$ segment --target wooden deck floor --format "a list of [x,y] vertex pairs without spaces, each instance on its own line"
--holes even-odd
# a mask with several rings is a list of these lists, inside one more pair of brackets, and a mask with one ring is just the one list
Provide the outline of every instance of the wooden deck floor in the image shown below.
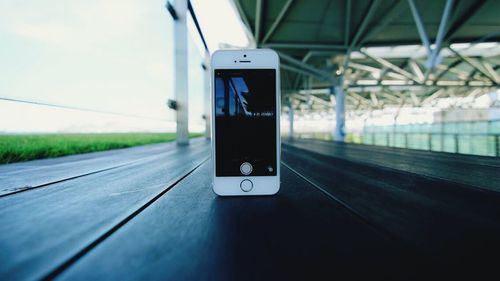
[[71,280],[113,279],[212,280],[273,279],[333,279],[344,276],[352,278],[368,276],[372,279],[429,279],[429,274],[441,274],[446,277],[471,273],[477,276],[491,272],[496,264],[500,246],[500,196],[497,189],[500,182],[498,159],[437,153],[297,140],[283,144],[282,183],[278,196],[243,198],[238,197],[220,198],[211,191],[210,180],[209,142],[199,139],[185,147],[163,144],[0,166],[0,280],[55,278]]

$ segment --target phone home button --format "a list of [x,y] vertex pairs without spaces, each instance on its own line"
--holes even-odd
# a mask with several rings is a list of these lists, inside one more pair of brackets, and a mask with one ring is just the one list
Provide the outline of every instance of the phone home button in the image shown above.
[[252,181],[251,181],[247,179],[243,180],[240,184],[240,187],[244,192],[248,192],[252,190],[253,186],[253,185]]

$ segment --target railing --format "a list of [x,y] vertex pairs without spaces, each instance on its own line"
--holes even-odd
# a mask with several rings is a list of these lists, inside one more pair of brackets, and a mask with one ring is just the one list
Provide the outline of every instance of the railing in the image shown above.
[[361,143],[366,144],[415,149],[434,151],[491,156],[500,156],[500,134],[484,134],[472,133],[468,134],[454,133],[418,133],[396,132],[379,132],[369,133],[365,132],[361,137]]
[[[500,119],[488,120],[446,122],[381,126],[366,126],[361,134],[359,134],[358,143],[415,149],[456,153],[490,156],[500,157]],[[356,138],[353,138],[354,142],[356,142]]]

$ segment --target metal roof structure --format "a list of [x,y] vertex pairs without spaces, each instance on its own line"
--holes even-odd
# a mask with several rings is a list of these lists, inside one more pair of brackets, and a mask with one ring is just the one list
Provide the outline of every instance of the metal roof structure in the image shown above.
[[500,1],[471,0],[467,1],[440,0],[434,1],[373,0],[369,1],[351,0],[234,0],[235,5],[255,47],[265,47],[272,48],[279,52],[282,63],[282,81],[283,93],[296,103],[308,101],[321,108],[336,104],[328,90],[339,84],[346,92],[346,109],[370,109],[407,103],[417,106],[425,105],[437,97],[449,95],[460,96],[479,95],[498,87],[500,83],[500,46],[495,42],[500,42]]

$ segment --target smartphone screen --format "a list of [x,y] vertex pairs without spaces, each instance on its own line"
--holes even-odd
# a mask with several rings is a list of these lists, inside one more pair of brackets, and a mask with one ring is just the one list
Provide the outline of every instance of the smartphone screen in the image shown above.
[[[216,176],[276,176],[276,156],[277,152],[276,121],[276,69],[215,69],[214,87],[215,91],[214,99],[215,111],[215,134]],[[251,167],[243,172],[242,165]]]

